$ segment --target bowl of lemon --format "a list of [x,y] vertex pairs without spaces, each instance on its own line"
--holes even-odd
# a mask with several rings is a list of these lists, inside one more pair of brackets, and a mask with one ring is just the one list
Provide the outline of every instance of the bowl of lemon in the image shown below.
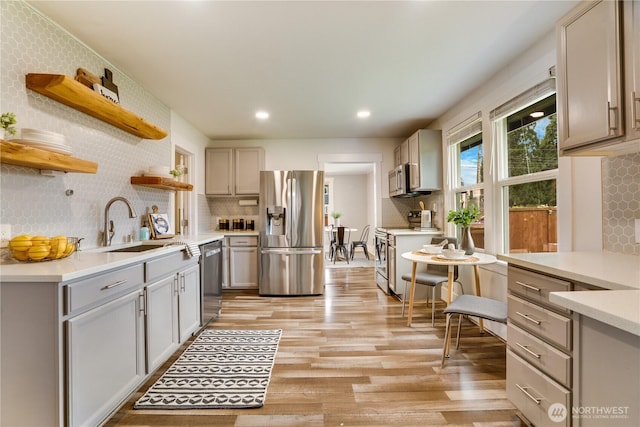
[[61,259],[67,257],[76,251],[78,242],[78,238],[59,235],[51,237],[43,236],[33,236],[24,234],[12,238],[9,242],[9,248],[14,259],[23,262],[37,262]]

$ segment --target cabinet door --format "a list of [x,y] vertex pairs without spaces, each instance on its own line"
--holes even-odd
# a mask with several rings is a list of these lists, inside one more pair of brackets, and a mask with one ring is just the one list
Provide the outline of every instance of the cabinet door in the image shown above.
[[256,147],[252,148],[239,148],[235,149],[235,186],[234,190],[237,195],[259,194],[260,190],[260,170],[264,169],[264,157],[262,148]]
[[420,158],[419,135],[416,131],[408,140],[408,155],[410,168],[409,172],[410,176],[410,180],[409,185],[410,189],[414,189],[419,187],[420,183],[420,166],[419,168]]
[[601,1],[582,5],[558,24],[558,129],[560,149],[562,150],[593,142],[603,141],[624,136],[623,121],[624,108],[622,103],[621,84],[621,53],[619,1]]
[[229,288],[258,288],[258,276],[257,272],[258,268],[258,252],[256,247],[229,247],[230,269],[230,279]]
[[640,2],[636,1],[624,1],[624,8],[625,56],[626,73],[625,96],[627,100],[627,136],[626,140],[631,140],[640,139]]
[[179,345],[177,326],[177,295],[178,287],[176,274],[171,276],[146,287],[146,327],[147,373],[151,373],[159,366],[166,361]]
[[197,264],[179,273],[178,277],[179,295],[178,301],[179,305],[178,311],[179,315],[179,320],[180,342],[184,342],[195,331],[200,327],[200,282],[199,265]]
[[230,276],[229,271],[230,256],[229,255],[229,248],[225,245],[222,250],[223,258],[222,286],[224,288],[229,288],[230,284],[229,277]]
[[140,307],[144,294],[140,291],[135,291],[111,302],[75,317],[66,322],[67,339],[68,399],[68,408],[69,426],[97,425],[130,393],[134,391],[144,378],[144,317]]
[[232,170],[233,162],[233,150],[230,148],[207,148],[205,151],[205,193],[208,195],[232,195],[233,180]]

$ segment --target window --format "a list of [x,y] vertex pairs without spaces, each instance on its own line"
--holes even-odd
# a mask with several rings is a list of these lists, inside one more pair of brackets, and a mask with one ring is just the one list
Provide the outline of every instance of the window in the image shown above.
[[475,205],[481,212],[480,218],[470,226],[472,237],[476,248],[484,248],[484,150],[483,146],[481,114],[477,113],[461,123],[448,132],[447,137],[452,162],[451,173],[451,187],[455,195],[454,209]]
[[504,250],[508,252],[549,252],[557,250],[557,195],[556,186],[558,162],[555,83],[550,80],[517,97],[492,112],[492,120],[495,127],[497,154],[497,182],[501,196],[498,201],[501,207]]

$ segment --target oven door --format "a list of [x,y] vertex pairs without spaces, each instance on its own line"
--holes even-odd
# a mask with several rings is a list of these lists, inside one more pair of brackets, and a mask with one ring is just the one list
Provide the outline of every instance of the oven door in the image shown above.
[[398,166],[388,173],[389,195],[391,197],[395,197],[404,196],[406,193],[406,186],[405,165],[400,165],[402,166]]

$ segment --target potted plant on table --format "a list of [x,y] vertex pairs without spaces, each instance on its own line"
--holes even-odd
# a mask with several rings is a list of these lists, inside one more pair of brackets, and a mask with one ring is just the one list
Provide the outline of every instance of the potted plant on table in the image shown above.
[[464,249],[466,255],[471,255],[474,253],[475,249],[469,226],[480,217],[480,210],[474,205],[472,205],[468,208],[463,208],[456,210],[449,210],[447,218],[447,222],[451,222],[463,228],[462,229],[460,249]]
[[331,213],[332,218],[333,216],[335,226],[337,227],[340,226],[340,217],[343,215],[339,212],[335,211]]

